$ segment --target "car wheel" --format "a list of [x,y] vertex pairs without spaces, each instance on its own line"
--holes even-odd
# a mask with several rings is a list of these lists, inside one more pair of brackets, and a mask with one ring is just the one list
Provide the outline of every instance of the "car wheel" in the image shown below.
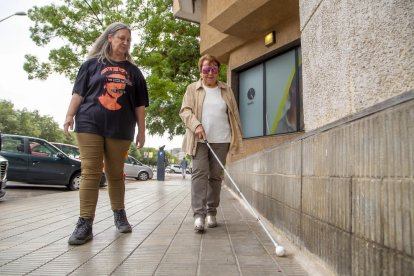
[[149,174],[146,172],[143,172],[139,173],[136,179],[138,180],[145,181],[149,179]]
[[78,173],[75,173],[72,177],[68,186],[68,188],[72,191],[79,190],[80,184],[81,173],[80,172],[76,172]]

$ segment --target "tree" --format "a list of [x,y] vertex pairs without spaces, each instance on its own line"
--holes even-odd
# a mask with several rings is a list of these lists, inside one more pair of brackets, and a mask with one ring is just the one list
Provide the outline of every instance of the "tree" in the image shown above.
[[37,137],[50,141],[62,142],[64,143],[75,144],[74,136],[68,136],[64,135],[63,131],[53,119],[51,116],[42,116],[37,110],[29,111],[25,108],[21,110],[14,110],[14,106],[10,101],[0,100],[0,122],[0,133],[14,134]]
[[141,159],[141,153],[137,148],[134,142],[133,141],[130,145],[128,152],[128,154],[139,160]]
[[4,100],[0,100],[0,132],[3,133],[14,133],[12,132],[19,128],[19,118],[18,114],[14,110],[14,104],[9,101]]
[[[157,151],[155,148],[149,147],[146,147],[139,149],[140,154],[139,158],[136,158],[144,164],[151,166],[156,166],[157,164]],[[148,154],[147,156],[143,153],[147,152]],[[152,155],[151,153],[152,151]],[[151,156],[153,157],[150,157]]]
[[34,26],[30,28],[32,40],[39,46],[45,46],[58,37],[62,40],[64,45],[57,49],[52,49],[49,54],[49,62],[42,62],[35,56],[29,54],[25,55],[26,60],[24,67],[28,74],[29,79],[46,79],[52,72],[64,75],[73,81],[76,76],[79,66],[86,57],[89,48],[104,29],[110,24],[117,21],[127,23],[133,31],[132,39],[137,41],[131,52],[135,62],[145,72],[150,96],[150,105],[147,109],[146,123],[149,134],[155,134],[162,135],[167,132],[170,138],[178,134],[183,134],[185,129],[178,115],[182,99],[186,86],[198,78],[197,61],[199,57],[199,25],[174,18],[172,12],[172,1],[168,0],[64,0],[62,5],[58,6],[53,4],[41,7],[35,7],[29,10],[29,18],[34,22]]

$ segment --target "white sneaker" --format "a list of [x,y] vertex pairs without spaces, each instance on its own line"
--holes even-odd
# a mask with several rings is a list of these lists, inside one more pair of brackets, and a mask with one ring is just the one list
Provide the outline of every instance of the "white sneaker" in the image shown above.
[[207,215],[207,226],[210,228],[218,227],[217,226],[216,216],[212,215]]
[[204,231],[204,218],[202,217],[196,217],[194,223],[194,230],[199,231]]

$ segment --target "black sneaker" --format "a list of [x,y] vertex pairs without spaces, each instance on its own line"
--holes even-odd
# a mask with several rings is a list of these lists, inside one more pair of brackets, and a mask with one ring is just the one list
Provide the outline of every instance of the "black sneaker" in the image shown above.
[[119,209],[121,210],[113,210],[114,214],[114,221],[115,225],[120,233],[127,233],[132,231],[132,228],[127,219],[125,210],[123,209]]
[[87,242],[93,238],[92,228],[93,220],[92,218],[85,218],[79,217],[76,227],[74,231],[68,241],[69,245],[81,245]]

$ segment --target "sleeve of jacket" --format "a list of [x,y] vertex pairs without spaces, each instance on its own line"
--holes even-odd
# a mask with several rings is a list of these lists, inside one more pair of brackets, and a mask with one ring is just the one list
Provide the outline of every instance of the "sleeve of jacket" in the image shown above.
[[197,91],[195,91],[194,85],[189,85],[184,95],[181,108],[179,114],[180,117],[184,123],[186,128],[190,130],[194,133],[197,126],[201,124],[201,123],[197,118],[195,114],[194,108],[196,104],[195,99],[195,95],[193,94]]
[[237,102],[235,98],[234,94],[231,88],[229,87],[231,101],[232,103],[232,109],[234,113],[234,115],[236,119],[240,132],[242,133],[242,130],[240,117],[238,109]]

